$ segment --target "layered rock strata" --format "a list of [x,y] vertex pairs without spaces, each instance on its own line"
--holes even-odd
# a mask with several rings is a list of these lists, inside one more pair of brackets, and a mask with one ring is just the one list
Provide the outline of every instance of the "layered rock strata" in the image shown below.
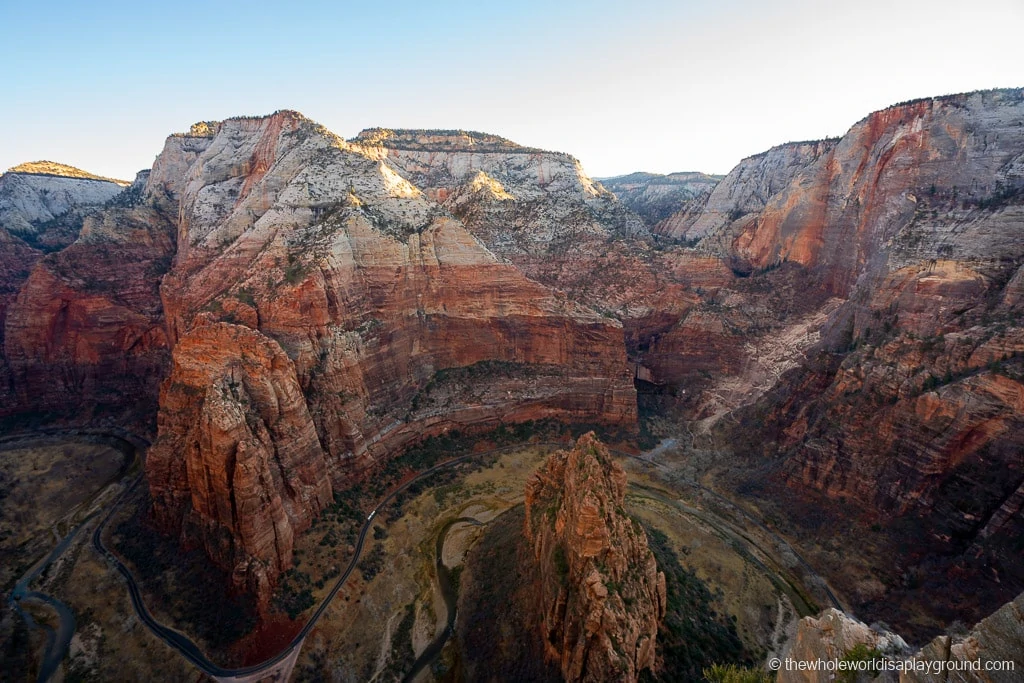
[[616,195],[619,201],[642,218],[647,226],[655,232],[663,232],[659,225],[667,219],[678,214],[685,214],[702,207],[708,196],[723,177],[696,172],[682,172],[665,175],[639,172],[623,176],[601,179],[601,184]]
[[[49,175],[29,176],[42,198],[38,206],[21,202],[19,215],[31,226],[46,218],[44,225],[76,212],[81,222],[68,246],[46,254],[16,236],[24,226],[0,230],[0,239],[8,243],[0,258],[5,275],[0,292],[3,353],[0,417],[28,412],[56,415],[75,414],[80,422],[144,406],[155,411],[156,394],[168,358],[158,288],[160,278],[169,266],[174,247],[173,228],[163,203],[142,204],[145,173],[129,189],[105,180],[71,178]],[[52,191],[55,185],[70,184],[61,192]],[[101,209],[90,203],[107,198]]]
[[[560,296],[496,259],[459,221],[386,163],[379,149],[349,144],[292,111],[203,125],[171,139],[149,178],[150,187],[164,187],[178,202],[176,258],[160,287],[169,340],[173,347],[172,370],[161,391],[159,435],[146,465],[160,526],[208,549],[215,561],[233,571],[239,585],[263,587],[291,562],[292,537],[307,527],[336,490],[347,486],[407,443],[450,428],[552,417],[629,426],[637,412],[620,325]],[[240,511],[263,504],[264,514],[253,521]],[[250,359],[246,349],[262,349]]]

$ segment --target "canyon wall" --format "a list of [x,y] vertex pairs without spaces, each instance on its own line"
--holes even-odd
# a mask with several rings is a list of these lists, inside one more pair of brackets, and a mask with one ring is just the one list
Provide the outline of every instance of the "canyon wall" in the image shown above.
[[[385,163],[379,148],[349,144],[292,111],[209,124],[173,139],[149,178],[152,185],[181,178],[175,262],[160,287],[173,363],[160,395],[159,433],[146,465],[157,519],[162,527],[206,548],[217,563],[233,571],[237,584],[259,589],[291,564],[292,541],[332,499],[332,491],[347,487],[408,443],[448,429],[547,418],[631,426],[636,414],[634,391],[625,356],[622,326],[528,279],[510,265],[500,262],[452,215]],[[203,151],[183,162],[176,151],[183,141]]]
[[[767,469],[792,492],[847,519],[861,514],[902,535],[880,592],[849,586],[855,607],[896,620],[887,610],[917,601],[925,611],[951,613],[953,603],[982,591],[983,602],[971,601],[971,617],[1013,597],[1024,585],[1015,551],[1024,535],[1021,507],[1024,478],[1024,331],[1019,291],[1024,252],[1024,90],[1001,90],[921,100],[873,113],[844,135],[780,171],[786,182],[763,201],[763,209],[723,221],[721,208],[707,210],[704,235],[696,249],[725,258],[739,277],[695,332],[691,316],[652,345],[675,363],[698,363],[708,375],[695,417],[717,417],[746,404],[718,429],[736,453],[757,464],[759,482]],[[753,354],[735,354],[745,326],[762,327],[766,324],[804,333],[785,336],[803,355],[779,364],[771,382],[735,386],[751,372]],[[729,193],[736,198],[747,160],[711,194],[709,208]],[[762,305],[787,290],[796,306]],[[708,366],[703,348],[725,360],[717,369]],[[755,187],[772,187],[773,179],[756,175]],[[773,344],[761,345],[761,358],[772,358]]]
[[638,172],[623,176],[601,179],[600,184],[609,190],[628,208],[638,215],[653,232],[661,232],[660,225],[671,217],[688,213],[702,208],[711,192],[724,177],[697,172],[678,172],[665,175],[650,173]]
[[[0,417],[30,414],[57,417],[73,415],[80,422],[121,416],[143,404],[155,411],[157,390],[166,362],[167,346],[163,330],[158,291],[159,278],[168,267],[173,249],[171,225],[158,205],[143,206],[137,202],[143,188],[142,178],[129,188],[102,179],[10,172],[0,178],[0,202],[3,206],[0,259],[0,315],[2,351],[0,358]],[[50,164],[43,168],[48,171],[84,172]]]
[[4,223],[0,232],[0,415],[69,416],[78,422],[129,421],[159,432],[147,467],[157,521],[188,544],[202,546],[243,585],[261,592],[290,561],[291,543],[333,495],[413,440],[449,429],[547,417],[631,426],[638,418],[633,378],[653,396],[668,397],[701,434],[742,423],[729,447],[769,463],[789,489],[868,507],[884,519],[925,519],[937,541],[956,557],[970,553],[1011,590],[1024,580],[1005,554],[1021,536],[1024,348],[1024,92],[1001,90],[914,101],[871,114],[837,140],[785,144],[744,160],[702,199],[664,190],[649,178],[613,183],[647,218],[641,219],[567,155],[526,148],[496,136],[459,131],[369,130],[347,142],[293,112],[196,124],[188,133],[169,137],[154,166],[127,188],[86,176],[65,181],[91,190],[78,198],[52,191],[60,176],[17,172],[0,178]]

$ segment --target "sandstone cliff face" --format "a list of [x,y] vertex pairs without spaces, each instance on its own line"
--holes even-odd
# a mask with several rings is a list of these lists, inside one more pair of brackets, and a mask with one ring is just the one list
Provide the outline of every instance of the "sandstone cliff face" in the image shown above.
[[7,310],[4,334],[4,355],[10,368],[12,399],[4,412],[40,411],[61,414],[74,412],[78,420],[89,419],[95,409],[142,413],[155,409],[156,390],[164,374],[168,351],[158,290],[159,279],[168,267],[174,249],[172,224],[164,207],[140,201],[144,189],[141,179],[122,203],[86,217],[77,240],[67,248],[39,259]]
[[525,148],[497,137],[453,131],[394,131],[377,129],[364,132],[354,140],[370,153],[384,158],[390,166],[461,220],[469,231],[500,259],[513,265],[532,279],[562,291],[570,299],[624,325],[630,360],[640,365],[642,350],[658,335],[675,325],[698,302],[697,287],[712,289],[734,279],[721,257],[704,255],[652,239],[647,226],[609,191],[589,178],[575,159],[565,154]]
[[[31,175],[39,202],[34,208],[23,203],[21,217],[30,219],[29,226],[56,212],[58,222],[74,213],[79,221],[70,237],[75,242],[60,251],[62,244],[41,247],[59,250],[45,255],[5,230],[1,231],[9,247],[2,252],[5,275],[0,286],[0,321],[3,325],[0,394],[0,417],[29,412],[63,415],[73,413],[79,422],[97,418],[101,413],[133,411],[143,405],[155,410],[156,391],[166,362],[166,343],[162,325],[157,285],[173,251],[170,224],[158,210],[137,204],[144,185],[141,180],[127,190],[112,181]],[[104,208],[90,207],[89,202],[108,201]],[[53,188],[64,185],[64,192]]]
[[555,285],[557,279],[543,269],[552,267],[552,261],[596,239],[605,240],[647,232],[641,221],[616,201],[613,195],[587,176],[577,160],[568,155],[529,148],[498,138],[463,133],[441,134],[429,131],[390,131],[371,130],[363,132],[353,141],[384,157],[395,170],[459,217],[493,253],[521,267],[530,276]]
[[[862,675],[858,680],[883,681],[899,681],[903,683],[927,683],[951,680],[962,681],[1017,681],[1024,662],[1024,593],[981,621],[967,634],[938,636],[914,654],[900,636],[881,628],[871,627],[835,609],[828,609],[817,617],[806,617],[800,621],[796,636],[783,655],[783,659],[790,659],[797,663],[850,659],[850,653],[858,647],[894,661],[894,666],[900,663],[905,671]],[[782,667],[775,679],[780,683],[816,683],[834,680],[836,674],[825,671],[798,671],[793,667]],[[1012,662],[1014,669],[1007,671],[984,671],[986,664]]]
[[[388,164],[377,147],[348,144],[292,111],[267,117],[236,119],[194,127],[189,135],[171,137],[146,185],[178,205],[176,260],[160,286],[174,368],[162,387],[159,436],[146,465],[157,518],[164,528],[208,549],[215,561],[232,570],[239,585],[266,587],[291,560],[291,537],[308,526],[336,488],[345,487],[408,442],[451,428],[551,417],[629,425],[636,419],[635,397],[619,324],[559,296],[494,257],[458,220]],[[246,346],[280,350],[239,370],[219,348],[240,350]],[[231,509],[246,500],[267,502],[266,515],[251,522]],[[268,387],[284,383],[294,407],[286,409]],[[275,472],[294,470],[311,492]],[[234,452],[244,450],[248,465],[240,471]]]
[[621,510],[626,490],[626,475],[592,433],[582,436],[571,450],[555,453],[527,484],[525,535],[532,547],[538,570],[546,656],[557,662],[566,681],[636,681],[641,671],[655,666],[655,641],[660,620],[664,617],[666,606],[665,575],[659,571],[643,530]]
[[905,513],[912,506],[931,508],[950,472],[994,459],[1011,474],[1007,484],[1013,491],[1022,465],[1018,456],[1022,438],[1019,397],[1024,390],[1016,360],[1024,351],[1013,278],[1023,259],[1024,211],[1019,194],[1024,184],[1024,95],[1019,91],[998,91],[916,102],[873,114],[856,126],[787,189],[771,199],[762,215],[734,235],[736,253],[758,264],[785,257],[821,272],[829,290],[851,298],[823,331],[843,353],[855,348],[837,368],[826,393],[791,409],[783,446],[795,448],[790,470],[801,483]]
[[799,175],[831,149],[835,141],[814,141],[781,145],[763,153],[745,159],[715,186],[702,207],[685,207],[662,221],[656,229],[659,233],[675,238],[694,239],[717,234],[763,211],[769,199],[785,189]]
[[[850,294],[859,278],[942,257],[974,262],[979,266],[1001,259],[1020,259],[1020,213],[1012,199],[1018,195],[1023,169],[1020,122],[1024,114],[1024,96],[1020,90],[1003,90],[923,100],[876,112],[854,126],[839,141],[776,148],[794,153],[799,162],[749,181],[744,177],[748,159],[719,185],[691,233],[707,235],[708,243],[728,243],[733,255],[761,268],[785,259],[827,271],[832,292]],[[723,199],[727,194],[736,200],[740,211],[758,214],[730,222],[721,221]],[[755,196],[763,191],[763,209]],[[766,178],[784,185],[773,188]]]
[[[782,659],[808,663],[841,661],[857,648],[867,651],[874,651],[892,657],[905,656],[911,650],[901,637],[881,628],[872,628],[836,609],[829,608],[816,617],[804,617],[798,624],[796,637],[782,653]],[[778,683],[815,683],[836,680],[836,674],[831,671],[799,671],[792,667],[783,666],[775,678]],[[876,676],[866,675],[864,680],[873,680]]]

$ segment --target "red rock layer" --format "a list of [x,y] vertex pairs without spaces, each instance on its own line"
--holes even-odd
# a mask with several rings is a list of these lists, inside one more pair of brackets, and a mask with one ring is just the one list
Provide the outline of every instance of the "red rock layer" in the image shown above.
[[665,575],[659,571],[643,530],[622,509],[627,484],[625,472],[612,459],[604,446],[591,433],[581,437],[571,450],[556,453],[527,483],[525,535],[536,559],[546,656],[557,662],[566,681],[636,681],[643,670],[654,666],[657,630],[666,608]]
[[132,209],[114,209],[87,219],[80,239],[65,249],[38,260],[6,312],[3,351],[11,372],[13,400],[0,410],[9,414],[28,411],[70,414],[79,421],[94,419],[107,412],[139,414],[155,407],[155,395],[166,366],[168,349],[157,286],[173,252],[172,225],[157,211],[143,207]]
[[236,587],[248,589],[265,598],[273,578],[290,567],[294,539],[333,498],[324,455],[291,361],[276,342],[247,327],[222,323],[198,326],[175,345],[173,368],[161,391],[160,436],[146,458],[155,519],[162,528],[181,531],[185,544],[200,542],[214,561],[231,570]]

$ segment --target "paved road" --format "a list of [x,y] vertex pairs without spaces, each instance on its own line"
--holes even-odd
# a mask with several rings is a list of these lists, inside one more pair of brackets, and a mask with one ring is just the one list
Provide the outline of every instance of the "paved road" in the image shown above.
[[[795,549],[791,544],[765,525],[761,520],[748,512],[734,501],[704,486],[695,480],[685,479],[676,482],[691,487],[716,499],[721,503],[737,512],[750,523],[754,525],[774,539],[779,546],[788,549],[810,576],[817,580],[833,607],[845,612],[845,609],[827,583]],[[648,465],[658,468],[667,473],[674,473],[671,468],[650,458],[662,447],[660,447],[643,455],[636,455],[613,449],[608,449],[612,453],[633,459]]]
[[[53,676],[67,652],[76,628],[74,612],[62,602],[47,594],[28,590],[28,586],[47,567],[61,556],[80,531],[96,516],[95,512],[88,516],[56,545],[46,557],[32,568],[16,583],[8,601],[31,628],[39,628],[47,634],[47,643],[37,680],[41,683],[47,681]],[[112,434],[85,429],[79,430],[45,430],[28,435],[16,435],[0,439],[0,443],[8,444],[44,442],[48,439],[75,439],[113,441],[120,442],[113,445],[125,455],[125,459],[115,478],[107,481],[98,491],[102,491],[116,479],[121,478],[138,459],[141,447],[148,446],[148,441],[136,436],[124,433]],[[20,606],[25,600],[46,603],[57,613],[59,625],[56,631],[44,624],[39,624]],[[132,457],[127,457],[129,450],[123,446],[131,447]]]

